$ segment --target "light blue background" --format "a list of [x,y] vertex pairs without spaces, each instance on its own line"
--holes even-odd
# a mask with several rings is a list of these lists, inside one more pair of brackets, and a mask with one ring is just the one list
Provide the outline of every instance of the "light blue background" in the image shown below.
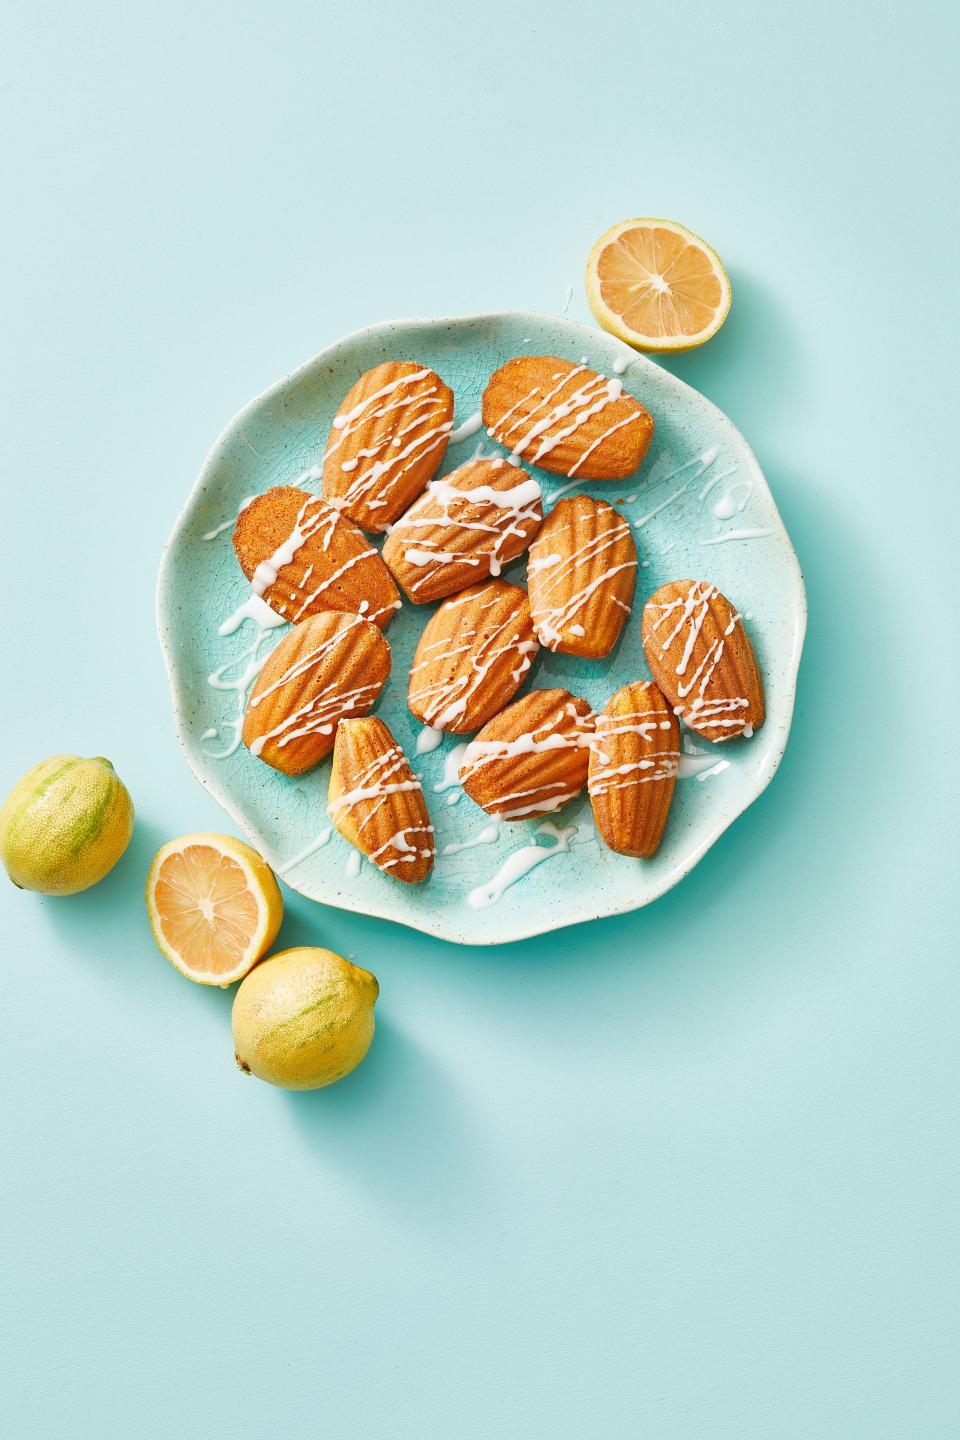
[[[658,1440],[936,1440],[957,1433],[957,982],[949,799],[956,796],[956,44],[953,5],[453,4],[6,4],[0,46],[4,589],[2,789],[41,756],[64,749],[111,756],[140,809],[137,837],[115,874],[88,896],[48,901],[2,888],[3,1410],[12,1435],[237,1440],[268,1434],[427,1440],[654,1437]],[[149,856],[166,837],[224,823],[178,755],[152,615],[158,553],[210,441],[244,400],[340,334],[383,317],[529,307],[587,316],[580,271],[594,237],[632,213],[673,215],[705,234],[729,263],[735,303],[721,337],[670,367],[724,407],[758,451],[806,570],[812,614],[794,735],[776,782],[685,883],[647,912],[498,951],[462,950],[289,897],[284,943],[326,942],[374,969],[383,984],[374,1051],[355,1077],[327,1093],[292,1097],[240,1077],[231,1060],[228,995],[189,986],[151,946],[140,897]]]

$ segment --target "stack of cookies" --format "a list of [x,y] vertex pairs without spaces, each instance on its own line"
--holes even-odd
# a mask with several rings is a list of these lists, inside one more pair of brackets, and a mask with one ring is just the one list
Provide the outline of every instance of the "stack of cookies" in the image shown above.
[[[415,605],[441,601],[425,625],[409,673],[408,706],[420,722],[436,731],[473,736],[463,755],[459,779],[468,797],[500,822],[552,815],[587,788],[600,837],[615,852],[644,858],[655,854],[666,826],[679,764],[681,723],[714,743],[749,736],[764,722],[763,688],[753,651],[736,608],[710,583],[681,579],[660,587],[643,606],[641,636],[652,680],[640,678],[617,691],[598,715],[585,700],[562,689],[522,689],[540,648],[596,661],[610,654],[632,609],[638,561],[630,524],[612,505],[582,492],[561,499],[545,517],[541,491],[527,464],[577,481],[626,479],[638,469],[650,447],[655,421],[618,381],[554,356],[512,358],[490,377],[483,395],[481,416],[488,435],[508,452],[503,458],[476,458],[436,480],[453,427],[454,394],[434,370],[411,361],[384,363],[363,374],[341,402],[323,458],[321,495],[306,495],[295,486],[275,486],[245,506],[234,529],[234,552],[255,594],[293,626],[269,657],[248,697],[242,737],[251,754],[282,773],[299,776],[334,751],[327,810],[336,829],[383,871],[409,883],[425,880],[435,859],[434,833],[420,782],[384,721],[370,715],[391,670],[391,650],[384,632],[404,596]],[[527,588],[500,578],[503,566],[527,553]],[[386,533],[381,553],[366,536]]]

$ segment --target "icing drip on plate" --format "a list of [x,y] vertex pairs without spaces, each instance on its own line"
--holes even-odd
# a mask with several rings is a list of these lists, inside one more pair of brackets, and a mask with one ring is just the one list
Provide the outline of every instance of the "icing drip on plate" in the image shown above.
[[559,854],[569,851],[571,843],[578,833],[578,825],[560,829],[549,821],[538,826],[538,833],[552,838],[554,843],[550,845],[530,845],[513,852],[506,860],[491,880],[471,891],[467,898],[468,905],[474,909],[485,908],[499,901],[507,889],[538,866]]

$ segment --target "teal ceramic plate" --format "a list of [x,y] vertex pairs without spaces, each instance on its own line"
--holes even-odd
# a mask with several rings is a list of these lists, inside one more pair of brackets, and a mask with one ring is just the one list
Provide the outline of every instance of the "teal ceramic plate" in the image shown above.
[[[509,941],[648,904],[676,884],[768,784],[780,761],[789,733],[807,612],[798,562],[756,459],[731,422],[701,394],[604,333],[558,317],[516,313],[376,325],[341,340],[254,399],[223,432],[204,464],[163,555],[158,588],[158,625],[172,689],[178,738],[193,771],[289,885],[316,901],[401,922],[452,941],[479,945]],[[495,827],[454,784],[443,784],[456,737],[415,758],[436,829],[438,860],[426,884],[409,886],[379,872],[328,828],[324,813],[330,761],[297,780],[283,777],[256,760],[237,741],[245,678],[285,630],[260,631],[249,619],[225,637],[218,630],[250,592],[229,543],[232,521],[244,499],[275,484],[294,482],[319,461],[338,402],[363,370],[388,359],[412,359],[435,368],[455,391],[457,426],[477,411],[486,379],[506,358],[523,353],[557,355],[614,374],[652,412],[657,426],[651,451],[636,477],[617,483],[584,482],[581,488],[618,503],[634,524],[641,559],[633,612],[612,655],[599,663],[540,652],[525,686],[565,686],[600,708],[620,685],[648,675],[639,636],[640,611],[648,593],[672,578],[701,578],[715,583],[743,613],[766,683],[767,721],[753,739],[715,748],[695,738],[696,752],[685,755],[665,838],[656,857],[646,861],[617,856],[595,836],[585,795],[541,829],[535,821]],[[394,669],[376,709],[412,758],[421,730],[404,703],[410,659],[430,608],[406,604],[387,629]],[[502,453],[482,431],[450,445],[441,472],[452,470],[475,452]],[[548,505],[566,481],[536,471]],[[506,578],[525,581],[522,559],[506,569]]]

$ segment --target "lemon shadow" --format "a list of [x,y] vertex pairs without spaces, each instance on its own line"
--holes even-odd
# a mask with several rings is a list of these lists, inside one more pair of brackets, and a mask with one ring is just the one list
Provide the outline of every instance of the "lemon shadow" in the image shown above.
[[366,1207],[382,1211],[412,1230],[426,1232],[434,1242],[448,1235],[452,1240],[468,1220],[472,1229],[496,1223],[499,1206],[494,1179],[498,1169],[488,1155],[473,1104],[458,1088],[453,1077],[387,1016],[378,1014],[374,1039],[367,1057],[353,1073],[333,1086],[310,1092],[282,1092],[292,1124],[324,1168],[335,1168],[345,1183],[355,1189]]
[[785,417],[797,416],[815,359],[804,354],[781,296],[755,277],[734,269],[731,273],[733,297],[729,315],[719,334],[698,349],[674,355],[656,355],[649,357],[716,403],[744,432],[753,449],[760,440],[758,425],[767,433]]

